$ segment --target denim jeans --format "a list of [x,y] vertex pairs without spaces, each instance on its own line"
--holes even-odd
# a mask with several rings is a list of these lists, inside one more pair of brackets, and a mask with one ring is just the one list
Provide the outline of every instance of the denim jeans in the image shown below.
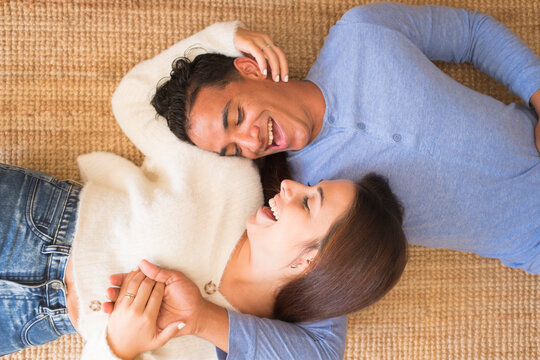
[[73,237],[75,230],[80,189],[66,182],[60,181],[48,175],[31,170],[0,164],[0,352],[0,356],[20,350],[33,345],[40,345],[54,340],[65,334],[76,333],[67,313],[66,298],[65,271]]

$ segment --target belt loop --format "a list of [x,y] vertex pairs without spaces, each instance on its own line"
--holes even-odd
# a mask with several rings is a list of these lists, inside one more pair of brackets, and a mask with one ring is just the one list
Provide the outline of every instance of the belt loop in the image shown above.
[[43,245],[42,249],[42,253],[45,254],[58,254],[69,255],[71,246],[67,245],[58,245],[52,244],[54,245]]
[[63,181],[66,182],[73,186],[80,188],[84,187],[82,186],[84,185],[80,182],[73,179],[67,179]]

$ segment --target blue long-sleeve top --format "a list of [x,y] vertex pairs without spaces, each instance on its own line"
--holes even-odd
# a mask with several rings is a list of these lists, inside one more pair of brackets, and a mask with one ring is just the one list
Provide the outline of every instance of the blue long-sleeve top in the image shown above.
[[[506,28],[487,15],[466,10],[429,6],[417,7],[386,3],[378,3],[352,9],[331,29],[318,58],[306,78],[322,90],[326,103],[323,128],[316,139],[303,150],[288,154],[295,179],[313,184],[322,179],[335,178],[357,179],[371,170],[387,175],[394,190],[406,206],[405,228],[410,242],[433,247],[457,249],[500,258],[505,264],[539,273],[540,205],[540,157],[534,145],[533,130],[538,118],[524,106],[515,104],[505,105],[494,99],[464,87],[441,72],[431,61],[468,62],[500,81],[527,103],[533,92],[540,88],[540,62],[537,56]],[[331,319],[320,323],[294,325],[230,312],[229,359],[339,359],[343,357],[345,346],[346,318]]]
[[289,155],[294,178],[303,182],[315,183],[321,179],[338,178],[358,179],[367,172],[374,171],[385,175],[405,207],[404,227],[410,243],[473,252],[482,256],[498,258],[507,265],[540,274],[540,157],[534,142],[534,127],[538,121],[535,112],[520,104],[506,105],[495,99],[467,88],[446,75],[433,64],[432,59],[460,63],[469,62],[504,84],[527,104],[531,95],[540,88],[540,59],[509,30],[489,16],[465,10],[431,6],[414,7],[390,3],[379,3],[352,9],[331,29],[320,55],[306,78],[322,90],[326,104],[323,128],[313,142],[303,149]]

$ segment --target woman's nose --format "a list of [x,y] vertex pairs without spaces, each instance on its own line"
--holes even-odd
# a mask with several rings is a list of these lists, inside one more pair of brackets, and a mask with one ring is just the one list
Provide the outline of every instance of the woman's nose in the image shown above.
[[281,197],[286,199],[290,199],[301,192],[305,187],[305,186],[297,182],[290,180],[283,180],[281,183]]

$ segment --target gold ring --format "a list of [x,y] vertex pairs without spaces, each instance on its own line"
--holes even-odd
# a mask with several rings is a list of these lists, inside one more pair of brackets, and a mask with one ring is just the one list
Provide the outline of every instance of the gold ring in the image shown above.
[[274,46],[273,44],[266,44],[265,46],[260,49],[263,51],[267,48]]
[[129,293],[127,293],[123,296],[128,298],[131,299],[135,297],[135,295],[130,293]]

